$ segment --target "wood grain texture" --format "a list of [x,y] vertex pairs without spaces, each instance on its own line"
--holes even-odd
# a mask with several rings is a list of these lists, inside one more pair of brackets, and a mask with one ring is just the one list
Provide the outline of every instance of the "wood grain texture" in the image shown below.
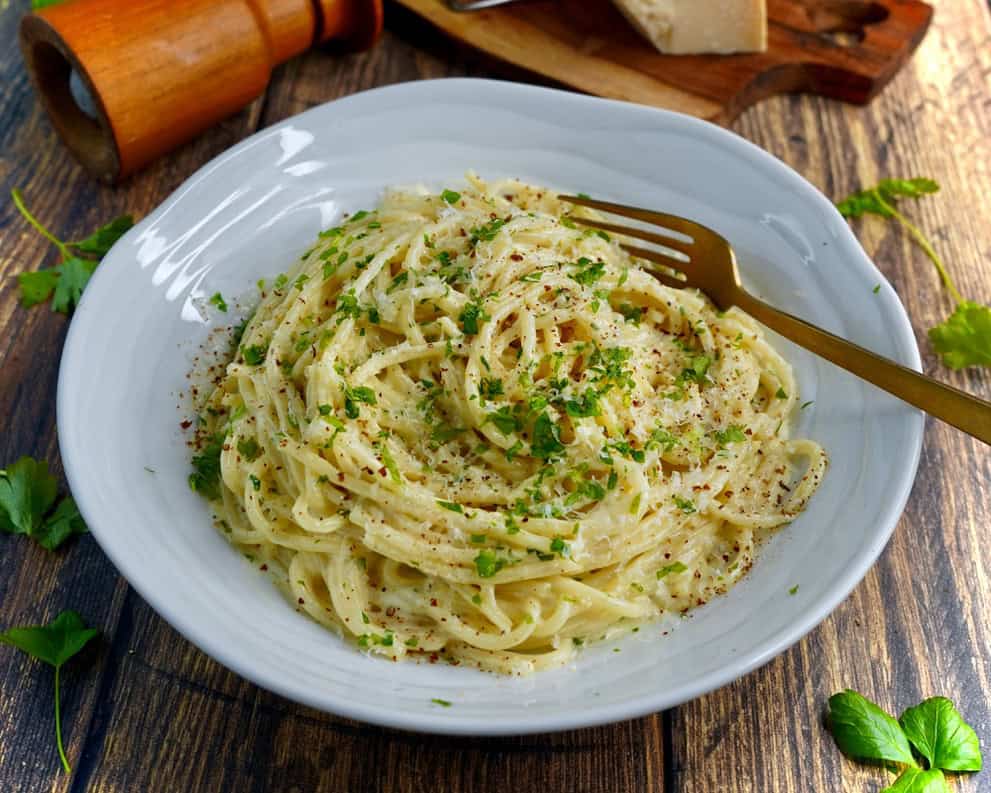
[[[453,740],[378,729],[315,712],[258,689],[216,664],[175,633],[120,578],[89,536],[50,555],[23,538],[0,537],[0,626],[45,621],[63,608],[76,608],[105,635],[67,668],[63,720],[73,775],[60,774],[51,727],[51,673],[8,648],[0,647],[0,792],[193,793],[220,791],[283,793],[390,791],[475,793],[499,789],[625,793],[872,793],[883,787],[884,774],[843,760],[823,731],[822,714],[827,695],[849,685],[896,711],[934,693],[953,697],[988,746],[991,741],[991,564],[985,551],[991,519],[986,493],[991,476],[990,451],[944,425],[928,423],[918,481],[893,540],[871,573],[833,615],[794,648],[742,680],[672,711],[619,725],[552,736]],[[53,252],[21,222],[4,196],[15,185],[56,233],[74,237],[122,210],[145,215],[201,164],[259,126],[356,90],[404,80],[479,72],[477,63],[390,7],[390,32],[373,53],[342,57],[316,51],[279,69],[265,99],[119,188],[104,188],[88,180],[60,146],[31,92],[14,46],[15,9],[0,13],[0,107],[0,416],[0,464],[29,453],[59,465],[54,428],[55,382],[66,321],[43,306],[28,311],[18,306],[14,273],[52,263]],[[744,114],[733,128],[789,163],[834,198],[882,176],[931,175],[943,183],[941,194],[906,209],[934,238],[966,295],[991,302],[991,14],[983,0],[943,0],[930,35],[909,67],[866,110],[803,97],[773,99]],[[952,310],[928,261],[900,233],[867,219],[855,229],[908,306],[928,370],[985,397],[991,397],[991,376],[984,372],[949,373],[929,353],[923,330]],[[991,792],[991,771],[955,786],[954,790]]]
[[917,0],[876,0],[872,2],[838,2],[834,0],[767,0],[768,44],[766,52],[726,55],[663,56],[635,30],[609,0],[544,0],[465,13],[456,12],[437,0],[398,0],[459,41],[465,41],[495,57],[572,88],[594,94],[659,106],[725,123],[737,117],[745,108],[770,95],[802,91],[862,104],[877,93],[901,67],[926,32],[933,8]]

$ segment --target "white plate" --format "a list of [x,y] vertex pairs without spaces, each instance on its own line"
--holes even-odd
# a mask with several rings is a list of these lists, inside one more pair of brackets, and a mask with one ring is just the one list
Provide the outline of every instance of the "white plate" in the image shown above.
[[667,708],[724,684],[771,659],[809,631],[846,597],[880,553],[904,506],[917,467],[923,415],[783,340],[776,341],[796,367],[803,398],[816,403],[799,414],[796,434],[817,439],[830,453],[832,468],[807,511],[766,545],[753,571],[741,584],[662,636],[660,626],[585,651],[573,667],[521,679],[503,679],[465,668],[393,663],[363,655],[291,608],[266,577],[248,564],[212,527],[207,505],[187,488],[188,457],[177,408],[194,353],[223,314],[201,315],[201,300],[219,290],[228,297],[247,293],[257,278],[282,272],[340,213],[374,205],[386,185],[420,183],[454,186],[469,168],[488,178],[507,176],[688,216],[716,229],[733,243],[748,283],[769,302],[916,369],[920,358],[904,308],[827,199],[777,159],[721,128],[670,112],[516,84],[459,79],[412,83],[373,90],[327,104],[264,130],[209,163],[116,245],[94,276],[73,319],[60,370],[57,430],[70,487],[93,534],[122,574],[161,615],[206,653],[265,688],[320,709],[383,725],[447,733],[500,734],[560,730],[616,721]]

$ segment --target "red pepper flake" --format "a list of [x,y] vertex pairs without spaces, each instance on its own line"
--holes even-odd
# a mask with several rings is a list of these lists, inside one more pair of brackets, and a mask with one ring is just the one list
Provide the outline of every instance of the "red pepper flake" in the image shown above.
[[185,420],[180,423],[180,425],[181,429],[185,430],[189,429],[192,425],[192,421],[190,420]]
[[299,604],[304,604],[305,602],[305,600],[301,597],[297,599]]
[[437,599],[433,598],[432,598],[430,602],[431,607],[437,607],[438,603]]
[[266,571],[269,569],[267,564],[262,564],[259,569],[262,571]]
[[511,260],[516,261],[518,262],[523,260],[524,257],[520,254],[516,253],[514,253],[510,255]]

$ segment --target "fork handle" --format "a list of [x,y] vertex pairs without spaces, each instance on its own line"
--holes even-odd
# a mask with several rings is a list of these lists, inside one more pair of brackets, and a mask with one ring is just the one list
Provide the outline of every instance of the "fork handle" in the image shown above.
[[772,307],[742,290],[738,290],[734,303],[765,325],[788,339],[910,404],[956,427],[986,443],[991,444],[991,403],[980,399],[892,361],[818,328],[801,319]]

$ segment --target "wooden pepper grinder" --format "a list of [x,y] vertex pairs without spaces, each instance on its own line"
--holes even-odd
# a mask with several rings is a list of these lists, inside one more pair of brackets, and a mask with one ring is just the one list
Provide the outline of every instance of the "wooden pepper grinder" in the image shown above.
[[[53,123],[67,146],[91,174],[113,184],[248,104],[265,90],[273,67],[319,43],[333,39],[344,42],[350,50],[371,47],[382,30],[382,0],[70,0],[25,16],[20,27],[20,45],[32,80]],[[74,71],[90,96],[89,108],[80,107],[69,84]]]

